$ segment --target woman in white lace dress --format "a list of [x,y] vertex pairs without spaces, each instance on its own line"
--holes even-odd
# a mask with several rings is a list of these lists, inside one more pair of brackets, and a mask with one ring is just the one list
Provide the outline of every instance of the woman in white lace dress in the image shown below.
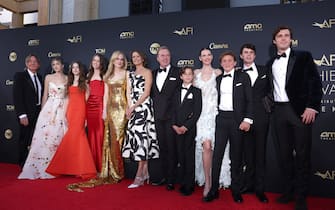
[[[195,159],[195,180],[200,186],[204,186],[203,196],[206,196],[211,187],[211,176],[212,154],[215,138],[215,119],[217,112],[217,98],[218,96],[216,86],[216,77],[222,73],[222,71],[218,69],[214,69],[211,64],[213,59],[213,56],[211,52],[207,47],[200,50],[199,60],[202,62],[202,68],[194,70],[195,76],[194,85],[202,90],[202,111],[199,119],[197,123],[197,129]],[[229,146],[228,142],[225,152],[222,164],[220,178],[220,187],[227,187],[231,184],[230,169]]]

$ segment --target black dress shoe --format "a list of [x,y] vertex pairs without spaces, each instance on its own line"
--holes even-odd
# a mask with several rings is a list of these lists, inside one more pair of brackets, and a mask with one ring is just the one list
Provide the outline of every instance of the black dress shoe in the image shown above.
[[218,198],[219,197],[219,193],[220,192],[216,191],[215,192],[209,191],[207,195],[203,197],[202,201],[203,200],[205,202],[209,202],[213,201],[213,200]]
[[299,196],[296,201],[295,208],[295,210],[308,210],[307,205],[306,199],[303,197],[299,198]]
[[249,187],[245,186],[247,187],[243,187],[240,192],[242,194],[250,194],[254,193],[254,188],[253,187]]
[[291,193],[284,193],[286,194],[282,194],[281,196],[276,199],[276,201],[277,203],[286,204],[290,202],[294,201],[294,195]]
[[150,183],[155,186],[160,186],[165,184],[166,183],[166,179],[165,178],[161,179],[161,180],[157,182],[158,181],[155,182]]
[[261,193],[256,193],[256,197],[258,198],[260,202],[264,203],[268,203],[269,201],[265,194],[263,192]]
[[243,199],[240,193],[234,193],[232,194],[233,200],[237,203],[242,203],[243,201]]
[[192,188],[183,187],[180,189],[180,193],[185,196],[187,196],[191,195],[194,191],[194,189]]
[[166,189],[169,191],[171,191],[175,189],[174,185],[172,184],[167,184]]

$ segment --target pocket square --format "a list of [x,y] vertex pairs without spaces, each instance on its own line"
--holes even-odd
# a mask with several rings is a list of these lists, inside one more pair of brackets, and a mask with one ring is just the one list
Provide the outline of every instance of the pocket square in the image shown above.
[[169,80],[176,80],[176,78],[172,77],[170,77]]
[[235,86],[237,87],[242,85],[242,83],[237,83]]
[[264,75],[260,78],[262,79],[266,78],[266,75]]
[[193,94],[191,92],[187,97],[187,99],[193,99]]

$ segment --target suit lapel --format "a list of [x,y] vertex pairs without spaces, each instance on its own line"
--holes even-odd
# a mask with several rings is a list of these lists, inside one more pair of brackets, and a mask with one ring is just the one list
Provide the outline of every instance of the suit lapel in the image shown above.
[[[192,84],[189,89],[187,91],[183,99],[184,100],[182,100],[180,105],[183,105],[185,100],[185,98],[186,100],[188,96],[192,91],[191,92],[192,86]],[[181,95],[181,91],[179,91],[180,93]],[[181,96],[180,95],[180,97],[181,97]]]
[[295,56],[293,49],[290,54],[290,56],[288,62],[287,68],[286,79],[286,84],[288,84],[288,81],[291,75],[296,59],[296,54]]
[[28,72],[28,70],[26,70],[25,74],[25,78],[30,85],[32,89],[33,88],[35,91],[35,87],[31,78]]
[[173,69],[172,65],[169,70],[169,72],[164,82],[162,87],[161,92],[163,92],[166,87],[167,86],[169,82],[169,77],[170,79]]

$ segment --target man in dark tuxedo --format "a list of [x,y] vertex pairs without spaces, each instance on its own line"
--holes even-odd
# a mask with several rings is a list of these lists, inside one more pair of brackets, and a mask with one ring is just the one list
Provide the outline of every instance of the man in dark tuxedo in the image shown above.
[[276,47],[278,53],[268,63],[270,80],[271,87],[273,91],[274,105],[273,115],[276,144],[276,148],[279,153],[281,166],[282,167],[284,182],[284,192],[276,201],[280,203],[287,203],[295,200],[294,193],[297,195],[295,209],[298,210],[307,210],[306,197],[308,193],[308,189],[310,172],[310,161],[312,138],[312,126],[318,113],[320,110],[322,94],[322,86],[319,74],[311,54],[306,51],[298,51],[291,49],[292,32],[290,28],[286,27],[278,27],[273,34],[273,43]]
[[166,190],[174,190],[174,187],[176,172],[177,161],[176,156],[176,148],[175,135],[172,126],[171,118],[173,114],[172,109],[173,97],[178,88],[182,84],[179,75],[179,69],[171,65],[171,57],[169,49],[165,46],[161,46],[158,51],[157,56],[157,60],[160,66],[159,68],[153,71],[153,85],[151,89],[151,96],[153,100],[154,113],[156,130],[160,149],[160,164],[158,167],[161,171],[162,177],[156,180],[152,180],[153,185],[161,185],[167,183]]
[[196,124],[200,116],[202,108],[202,101],[201,90],[193,86],[192,85],[193,78],[194,76],[192,68],[188,67],[184,67],[181,71],[180,76],[183,82],[183,83],[179,90],[175,93],[173,106],[174,112],[172,123],[172,127],[176,134],[176,141],[178,161],[180,164],[181,177],[181,181],[180,194],[187,196],[192,194],[194,190],[195,174],[195,144],[196,128]]
[[224,70],[224,73],[217,77],[218,107],[219,112],[216,118],[215,142],[212,165],[212,184],[211,189],[207,195],[202,199],[206,202],[209,202],[219,197],[219,179],[221,168],[221,164],[228,139],[230,143],[231,171],[231,175],[232,179],[231,188],[233,200],[237,203],[242,203],[243,201],[240,191],[241,189],[241,170],[242,162],[243,140],[243,136],[245,132],[248,132],[253,121],[252,94],[252,90],[249,77],[245,72],[239,71],[235,71],[236,61],[235,55],[231,52],[226,52],[220,55],[220,63]]
[[243,44],[240,50],[240,57],[243,62],[243,67],[242,71],[246,72],[250,77],[253,94],[253,100],[252,98],[254,116],[252,125],[249,132],[246,132],[244,138],[244,160],[246,165],[246,169],[244,173],[244,185],[241,190],[241,193],[251,192],[255,192],[258,199],[262,202],[267,203],[268,199],[264,193],[265,175],[265,168],[266,142],[268,134],[269,122],[269,115],[270,107],[265,103],[269,100],[268,98],[269,88],[270,90],[267,67],[255,64],[256,52],[256,47],[252,44]]
[[41,102],[43,85],[42,78],[37,72],[38,72],[40,65],[40,61],[36,55],[31,54],[26,57],[25,62],[26,67],[24,72],[18,72],[14,75],[13,98],[16,112],[19,122],[20,129],[19,142],[19,163],[21,167],[23,166],[27,157],[33,134],[38,115],[40,111],[41,107]]

